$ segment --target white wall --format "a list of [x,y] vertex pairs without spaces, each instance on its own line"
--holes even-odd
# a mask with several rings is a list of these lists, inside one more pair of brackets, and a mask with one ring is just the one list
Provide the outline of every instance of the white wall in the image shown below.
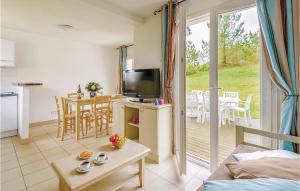
[[[155,16],[153,15],[147,18],[144,23],[135,28],[134,35],[134,45],[135,43],[134,50],[134,68],[138,69],[141,68],[162,68],[162,52],[161,45],[162,41],[161,36],[161,15],[159,14]],[[189,0],[186,4],[187,14],[187,18],[189,19],[197,17],[207,12],[209,8],[216,6],[226,1],[227,0],[207,0],[199,2],[199,0]]]
[[1,38],[5,39],[14,40],[16,49],[15,67],[11,68],[1,68],[1,92],[8,91],[16,91],[17,87],[12,85],[13,82],[41,82],[45,84],[40,87],[32,87],[30,99],[30,123],[35,122],[49,120],[57,118],[56,114],[52,112],[56,110],[54,98],[55,95],[61,96],[71,92],[77,91],[77,85],[80,84],[83,91],[85,84],[89,81],[95,81],[100,83],[104,88],[104,93],[115,93],[116,75],[115,76],[116,64],[115,49],[102,47],[97,45],[83,42],[74,42],[62,39],[54,38],[37,34],[22,32],[9,29],[1,28],[2,36]]
[[161,55],[161,17],[162,16],[158,15],[156,16],[152,16],[146,19],[144,24],[140,25],[135,29],[134,36],[134,67],[135,69],[152,68],[161,68],[162,64]]

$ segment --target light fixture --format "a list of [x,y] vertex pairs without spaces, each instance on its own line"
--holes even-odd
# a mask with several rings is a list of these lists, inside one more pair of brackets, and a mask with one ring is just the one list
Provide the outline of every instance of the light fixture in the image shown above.
[[66,24],[58,24],[60,25],[56,25],[61,29],[66,31],[70,31],[74,29],[74,26]]

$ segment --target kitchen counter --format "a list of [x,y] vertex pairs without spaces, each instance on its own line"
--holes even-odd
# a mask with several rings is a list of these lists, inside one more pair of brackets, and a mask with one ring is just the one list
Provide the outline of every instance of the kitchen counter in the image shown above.
[[23,83],[18,82],[16,83],[14,83],[12,84],[18,86],[18,134],[20,139],[23,140],[28,140],[29,138],[29,124],[30,106],[30,91],[31,87],[36,86],[41,86],[44,84],[40,82],[21,82]]
[[43,83],[37,82],[27,82],[23,83],[13,83],[13,85],[20,86],[39,86],[43,85]]

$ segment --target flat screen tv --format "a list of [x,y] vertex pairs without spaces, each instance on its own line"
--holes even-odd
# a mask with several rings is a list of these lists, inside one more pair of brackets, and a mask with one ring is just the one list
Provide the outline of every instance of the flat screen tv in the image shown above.
[[160,94],[160,70],[158,69],[139,69],[137,70],[128,70],[124,72],[123,81],[123,95],[125,96],[137,98],[142,102],[144,98],[159,98]]

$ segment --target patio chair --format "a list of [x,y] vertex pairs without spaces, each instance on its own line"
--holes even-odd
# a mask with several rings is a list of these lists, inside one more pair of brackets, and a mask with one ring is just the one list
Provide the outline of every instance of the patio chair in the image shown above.
[[196,93],[197,97],[197,121],[198,123],[202,122],[203,116],[204,118],[205,111],[204,96],[203,91],[199,91]]
[[187,93],[186,96],[186,116],[189,117],[197,117],[197,105],[198,103],[197,98],[198,100],[197,95],[196,93]]
[[[210,115],[210,105],[209,96],[205,95],[203,95],[203,105],[202,124],[204,124],[206,120],[207,122],[208,120],[208,115]],[[218,123],[218,127],[221,127],[222,123],[224,125],[226,121],[225,120],[225,109],[224,105],[219,102],[218,112],[219,118]]]
[[251,95],[247,97],[246,101],[240,101],[238,106],[232,108],[233,112],[234,121],[235,123],[235,112],[238,112],[238,114],[240,113],[244,113],[244,117],[246,122],[246,126],[249,127],[249,124],[251,127],[251,121],[252,119],[251,118],[250,109],[252,97]]
[[[234,121],[234,114],[229,111],[233,110],[231,109],[238,106],[238,103],[227,103],[225,106],[225,115],[226,121],[227,119],[230,123],[230,121]],[[239,92],[225,91],[223,93],[223,97],[232,98],[239,98]]]

